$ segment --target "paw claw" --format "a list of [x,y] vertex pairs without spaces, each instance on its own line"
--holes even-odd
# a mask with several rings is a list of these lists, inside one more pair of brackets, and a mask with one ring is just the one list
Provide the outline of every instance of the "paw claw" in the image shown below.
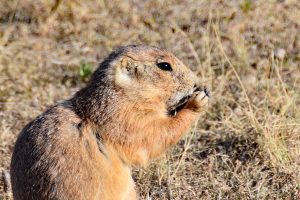
[[208,104],[209,100],[209,94],[207,89],[206,89],[199,91],[195,91],[192,96],[190,100],[191,109],[196,111],[198,112],[202,111],[203,107],[204,107]]

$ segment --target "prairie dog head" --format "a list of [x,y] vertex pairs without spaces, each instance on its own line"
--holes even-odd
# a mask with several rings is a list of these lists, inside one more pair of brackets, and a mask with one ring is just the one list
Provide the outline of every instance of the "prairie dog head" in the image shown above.
[[189,68],[188,68],[178,59],[171,53],[165,50],[150,46],[136,45],[132,45],[130,46],[122,47],[114,52],[108,57],[109,65],[106,72],[112,82],[125,96],[126,100],[139,104],[139,109],[149,112],[156,112],[164,116],[169,116],[175,114],[178,107],[183,106],[198,86],[198,79]]
[[125,91],[126,96],[130,99],[136,100],[137,97],[139,102],[145,105],[145,109],[152,109],[164,115],[172,115],[175,109],[182,104],[186,103],[186,101],[193,93],[198,82],[197,78],[189,68],[188,68],[170,52],[155,47],[147,46],[126,46],[118,59],[111,63],[113,71],[113,79],[118,87]]

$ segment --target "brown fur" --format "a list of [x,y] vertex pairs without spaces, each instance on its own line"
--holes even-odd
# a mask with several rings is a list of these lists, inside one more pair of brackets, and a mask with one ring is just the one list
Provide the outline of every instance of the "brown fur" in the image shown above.
[[[155,47],[143,46],[128,46],[119,49],[111,54],[100,66],[95,72],[87,86],[75,94],[73,98],[51,108],[31,122],[22,130],[16,143],[12,159],[11,167],[12,187],[15,200],[24,199],[59,199],[63,200],[72,199],[90,199],[115,200],[136,199],[135,186],[131,174],[131,166],[145,166],[149,160],[160,155],[170,146],[176,143],[189,128],[207,102],[208,95],[196,88],[197,80],[191,71],[169,52]],[[168,109],[179,102],[181,98],[186,96],[191,96],[186,105],[173,116],[168,115]],[[155,66],[159,62],[167,62],[171,64],[173,71],[165,71]]]

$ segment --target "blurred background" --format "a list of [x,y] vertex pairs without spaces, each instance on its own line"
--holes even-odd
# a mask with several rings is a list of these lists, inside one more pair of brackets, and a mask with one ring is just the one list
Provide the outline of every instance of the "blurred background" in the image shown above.
[[11,199],[10,186],[7,180],[11,154],[18,133],[28,122],[56,102],[67,98],[84,85],[99,62],[117,47],[129,44],[145,44],[158,46],[170,50],[197,74],[210,89],[212,96],[209,108],[185,137],[165,155],[145,169],[135,169],[134,176],[141,199],[300,199],[300,41],[300,0],[155,0],[149,1],[89,0],[85,1],[75,0],[0,0],[0,199]]

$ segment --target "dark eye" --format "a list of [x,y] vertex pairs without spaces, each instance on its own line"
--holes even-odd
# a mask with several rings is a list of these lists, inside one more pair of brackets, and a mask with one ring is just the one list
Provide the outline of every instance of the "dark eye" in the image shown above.
[[165,71],[172,71],[172,69],[171,65],[167,62],[160,62],[162,63],[157,63],[157,66],[161,69]]

